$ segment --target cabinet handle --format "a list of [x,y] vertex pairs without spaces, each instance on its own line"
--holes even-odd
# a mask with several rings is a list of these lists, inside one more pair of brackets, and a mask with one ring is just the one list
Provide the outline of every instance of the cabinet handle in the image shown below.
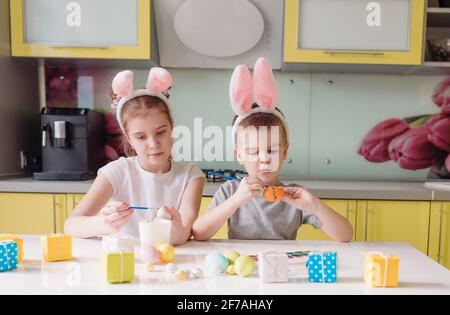
[[56,215],[57,211],[57,203],[55,194],[53,194],[53,225],[54,233],[57,233],[57,222],[56,218],[57,214]]
[[349,202],[347,199],[346,217],[346,219],[349,220]]
[[350,202],[351,201],[347,200],[347,219],[350,223],[350,214],[351,212],[355,212],[355,220],[354,225],[355,223],[353,234],[353,241],[357,240],[356,239],[357,217],[357,211],[353,211],[355,210],[351,209]]
[[365,52],[347,51],[324,51],[324,54],[333,55],[356,55],[375,56],[383,56],[386,54],[382,52]]
[[366,199],[365,210],[365,242],[367,242],[368,238],[368,219],[369,211],[368,207],[369,208],[368,202]]
[[72,48],[87,49],[107,49],[111,48],[109,46],[99,45],[91,45],[87,46],[80,44],[48,44],[48,47],[56,49]]
[[438,262],[441,262],[441,258],[442,258],[441,254],[442,238],[442,225],[444,208],[444,204],[445,203],[441,202],[440,213],[440,220],[439,233],[438,250]]
[[354,241],[358,240],[357,239],[358,225],[358,210],[357,201],[355,201],[355,218],[354,225],[355,223],[354,232]]

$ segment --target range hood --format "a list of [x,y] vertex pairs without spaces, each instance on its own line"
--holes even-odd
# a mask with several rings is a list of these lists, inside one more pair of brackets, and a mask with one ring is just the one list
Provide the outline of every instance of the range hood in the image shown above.
[[171,68],[231,69],[240,64],[245,64],[249,67],[253,66],[257,59],[262,56],[268,59],[274,69],[281,69],[282,61],[282,42],[284,1],[272,0],[155,0],[156,23],[160,61],[161,66]]

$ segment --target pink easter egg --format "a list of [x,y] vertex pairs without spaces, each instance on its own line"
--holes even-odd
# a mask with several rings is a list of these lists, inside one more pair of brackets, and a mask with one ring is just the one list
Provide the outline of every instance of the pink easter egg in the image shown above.
[[140,248],[140,258],[141,262],[146,263],[151,263],[153,264],[160,263],[160,254],[158,250],[152,246],[145,246]]

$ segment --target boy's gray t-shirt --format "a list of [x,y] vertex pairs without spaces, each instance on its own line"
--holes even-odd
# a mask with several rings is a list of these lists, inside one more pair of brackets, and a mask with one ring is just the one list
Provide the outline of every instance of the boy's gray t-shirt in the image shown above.
[[[300,210],[286,203],[281,201],[273,203],[267,202],[262,195],[258,195],[249,203],[239,208],[228,220],[228,233],[229,239],[260,240],[295,240],[297,235],[297,231],[302,224],[309,224],[318,229],[323,225],[316,215]],[[238,181],[228,181],[220,187],[213,197],[213,200],[208,209],[210,211],[231,197],[237,190],[240,184]],[[292,184],[285,187],[298,187],[298,185]]]

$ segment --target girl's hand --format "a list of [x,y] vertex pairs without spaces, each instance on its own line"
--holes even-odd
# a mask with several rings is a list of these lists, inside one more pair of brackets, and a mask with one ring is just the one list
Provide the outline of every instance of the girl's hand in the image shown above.
[[164,217],[157,217],[169,220],[173,222],[181,222],[181,216],[178,210],[173,207],[165,206],[164,206],[159,209],[158,208],[158,213],[164,213]]
[[282,200],[287,203],[295,207],[300,210],[304,210],[313,214],[317,212],[318,206],[320,204],[320,200],[306,189],[299,187],[285,187],[283,188],[285,195]]
[[184,232],[184,226],[183,224],[181,215],[179,211],[173,207],[168,207],[167,206],[160,208],[162,209],[173,218],[170,220],[172,221],[171,230],[171,244],[176,244],[175,240],[179,238],[177,237]]
[[133,210],[129,209],[129,204],[122,202],[112,202],[100,211],[100,215],[102,219],[102,221],[106,226],[109,231],[109,233],[114,234],[120,232],[125,225],[127,224],[130,219],[132,214],[133,214]]
[[233,196],[236,201],[239,205],[244,205],[250,202],[253,198],[259,194],[261,194],[264,189],[264,186],[260,180],[246,177],[241,182],[239,186],[237,191],[235,192]]

